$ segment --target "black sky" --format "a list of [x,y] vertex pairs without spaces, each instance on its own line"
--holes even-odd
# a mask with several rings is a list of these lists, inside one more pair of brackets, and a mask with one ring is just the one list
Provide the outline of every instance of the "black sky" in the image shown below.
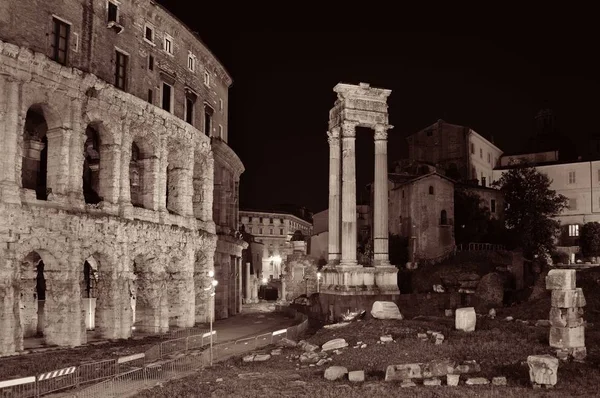
[[[344,31],[235,31],[235,21],[219,29],[215,23],[206,25],[192,10],[191,2],[171,4],[159,0],[196,32],[230,72],[234,81],[230,91],[229,116],[229,143],[247,168],[241,178],[240,197],[241,207],[266,209],[279,203],[296,203],[316,212],[327,208],[328,172],[328,146],[326,136],[328,113],[336,98],[332,90],[338,82],[356,84],[363,82],[393,90],[389,100],[390,123],[395,126],[389,135],[389,159],[394,160],[407,155],[405,137],[441,119],[451,123],[469,126],[486,137],[493,136],[497,145],[506,152],[519,151],[533,132],[534,115],[544,106],[553,109],[559,129],[580,141],[579,146],[584,150],[586,136],[600,131],[596,121],[599,105],[600,82],[597,76],[600,64],[596,59],[597,43],[594,36],[570,29],[540,29],[530,26],[529,33],[517,32],[508,25],[492,34],[474,28],[467,34],[449,33],[457,31],[443,27],[436,32]],[[357,140],[357,183],[360,188],[373,179],[373,136],[360,130]]]

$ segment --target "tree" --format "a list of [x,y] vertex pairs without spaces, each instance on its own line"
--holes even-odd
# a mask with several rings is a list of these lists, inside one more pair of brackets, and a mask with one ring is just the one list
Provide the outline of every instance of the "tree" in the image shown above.
[[581,229],[580,243],[583,255],[587,257],[596,256],[600,256],[600,223],[596,222],[588,222],[583,225]]
[[567,205],[567,198],[549,188],[552,182],[546,174],[541,173],[531,166],[524,164],[524,165],[511,169],[504,173],[500,179],[492,184],[503,191],[505,200],[507,206],[504,213],[506,225],[510,233],[520,245],[526,257],[531,258],[538,256],[544,257],[554,249],[555,239],[560,229],[560,223],[552,218],[558,215]]
[[467,244],[471,242],[483,242],[488,232],[490,217],[490,210],[486,207],[482,206],[482,199],[475,193],[456,187],[454,194],[454,218],[455,238],[456,244]]

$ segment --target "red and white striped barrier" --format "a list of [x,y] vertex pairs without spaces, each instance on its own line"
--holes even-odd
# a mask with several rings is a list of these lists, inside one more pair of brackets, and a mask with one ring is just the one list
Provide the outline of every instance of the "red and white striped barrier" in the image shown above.
[[74,373],[76,368],[75,366],[67,368],[66,368],[46,373],[44,373],[38,376],[38,381],[43,380],[45,380],[57,377],[65,376]]

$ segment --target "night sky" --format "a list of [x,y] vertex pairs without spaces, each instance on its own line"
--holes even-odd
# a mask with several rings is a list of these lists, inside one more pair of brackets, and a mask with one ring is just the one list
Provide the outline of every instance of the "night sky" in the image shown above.
[[[572,31],[538,30],[537,34],[512,33],[508,27],[499,34],[483,34],[473,27],[471,35],[450,34],[456,30],[444,28],[439,32],[329,31],[235,31],[228,27],[208,24],[191,9],[191,5],[180,2],[174,6],[159,0],[199,35],[230,73],[234,82],[229,94],[229,144],[244,163],[246,170],[241,177],[240,208],[266,209],[281,203],[295,203],[316,212],[328,208],[328,147],[326,134],[329,112],[336,98],[333,88],[338,82],[357,84],[361,82],[393,90],[389,100],[390,123],[395,127],[389,133],[389,161],[407,156],[405,137],[441,119],[451,123],[468,126],[487,138],[493,136],[496,144],[506,152],[519,151],[534,131],[534,115],[542,108],[553,108],[558,129],[579,140],[578,146],[584,151],[589,134],[600,133],[596,120],[599,108],[600,83],[597,74],[600,68],[594,36]],[[357,140],[357,181],[359,200],[364,185],[373,180],[373,143],[371,131],[359,129]],[[228,25],[236,27],[233,20]]]

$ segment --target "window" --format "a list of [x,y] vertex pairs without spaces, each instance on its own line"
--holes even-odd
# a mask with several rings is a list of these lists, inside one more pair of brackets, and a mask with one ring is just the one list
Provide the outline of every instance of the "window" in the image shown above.
[[263,229],[261,228],[259,228],[259,234],[262,235],[263,233]]
[[164,39],[163,46],[163,50],[168,53],[168,54],[173,55],[173,38],[167,34],[165,34]]
[[484,174],[482,172],[481,181],[481,186],[486,187],[486,177],[482,175]]
[[481,147],[480,150],[480,158],[483,159],[483,151]]
[[152,104],[154,103],[153,92],[152,88],[151,90],[150,88],[148,91],[148,97],[147,101]]
[[193,72],[195,71],[195,65],[196,57],[191,53],[189,53],[188,56],[188,69]]
[[426,133],[427,136],[430,137],[433,135],[433,131],[431,130],[427,130]]
[[570,171],[568,177],[568,183],[571,184],[575,184],[576,182],[576,176],[575,171]]
[[205,71],[204,74],[204,83],[206,86],[210,86],[210,75],[208,71]]
[[599,183],[600,181],[600,169],[598,169],[598,177],[597,178]]
[[205,109],[204,127],[204,131],[206,135],[211,136],[212,130],[212,118],[214,111],[212,107],[205,103],[204,109]]
[[113,22],[117,23],[118,21],[118,5],[112,1],[108,1],[107,6],[107,22]]
[[261,217],[259,217],[259,223],[262,223],[263,222],[263,218]]
[[163,109],[169,112],[172,112],[173,100],[173,91],[172,86],[164,82],[162,84],[161,100],[161,104],[162,108]]
[[575,237],[579,236],[579,225],[575,224],[571,224],[573,225],[569,225],[569,236],[571,237]]
[[474,143],[470,143],[470,150],[471,154],[474,154],[475,152],[475,148]]
[[67,23],[56,18],[53,18],[52,46],[52,59],[57,62],[63,65],[66,65],[68,58],[69,35],[70,33],[70,24]]
[[248,229],[250,234],[251,233],[253,232],[252,226],[251,225]]
[[487,156],[487,161],[490,165],[491,163],[491,155],[488,151]]
[[220,139],[224,139],[223,130],[223,126],[221,125],[217,126],[219,127],[219,137]]
[[249,218],[248,216],[249,222],[252,222],[253,219],[252,216],[249,216]]
[[154,30],[151,26],[147,25],[145,25],[144,32],[144,40],[152,44],[154,44]]
[[577,210],[577,199],[573,198],[569,198],[568,201],[568,209],[571,210]]
[[280,228],[280,235],[284,235],[284,229],[282,228]]
[[116,57],[115,80],[115,86],[121,90],[125,90],[126,88],[127,71],[128,57],[127,55],[117,50],[116,53]]
[[282,217],[280,220],[281,224],[285,223],[284,222],[284,220]]
[[270,224],[273,224],[274,222],[273,218],[270,218]]
[[496,200],[492,199],[490,203],[491,211],[493,213],[497,212],[496,211]]
[[223,100],[221,99],[219,99],[219,111],[223,111]]
[[434,190],[433,186],[429,186],[429,193],[430,195],[434,195]]
[[447,214],[446,210],[442,210],[440,216],[440,225],[448,225]]
[[148,69],[151,71],[155,70],[154,69],[154,59],[153,55],[149,55],[148,58]]
[[185,112],[185,121],[190,124],[194,126],[195,105],[197,97],[193,93],[189,92],[186,93]]
[[273,235],[273,228],[270,228],[270,235]]

